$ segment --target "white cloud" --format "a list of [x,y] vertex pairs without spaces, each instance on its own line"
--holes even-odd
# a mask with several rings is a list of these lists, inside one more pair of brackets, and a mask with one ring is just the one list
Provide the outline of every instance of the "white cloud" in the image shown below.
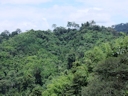
[[[27,7],[17,8],[3,7],[5,8],[0,8],[1,17],[0,20],[0,32],[4,31],[5,30],[13,31],[17,29],[18,28],[19,28],[24,31],[27,30],[33,29],[37,30],[41,29],[39,30],[45,30],[49,28],[49,24],[47,20],[44,16],[44,13],[43,12],[38,10],[38,9],[31,7],[25,8]],[[43,8],[42,10],[44,10]]]
[[[78,0],[78,2],[83,2],[84,6],[80,6],[78,7],[74,6],[58,5],[57,4],[50,7],[43,8],[42,6],[37,7],[37,6],[14,6],[4,6],[0,7],[0,14],[1,12],[0,19],[0,32],[5,30],[5,29],[13,31],[14,30],[17,28],[19,28],[24,31],[25,30],[35,29],[39,29],[44,30],[50,28],[52,24],[56,24],[59,26],[66,26],[67,21],[73,21],[77,23],[83,23],[87,21],[94,20],[95,20],[97,24],[108,26],[108,25],[110,26],[116,23],[113,19],[115,17],[119,17],[119,13],[123,18],[124,15],[126,19],[128,16],[128,8],[126,5],[128,4],[126,0],[124,0],[122,3],[121,1],[117,2],[116,0],[111,1],[109,0],[86,0]],[[15,0],[8,0],[8,3],[12,1],[13,4],[17,2],[19,2]],[[45,2],[46,0],[36,0],[37,2],[37,3],[41,2]],[[28,3],[30,1],[22,0],[24,1],[19,1],[21,2]],[[0,0],[0,2],[7,2],[7,0],[3,1]],[[34,0],[31,1],[33,2],[34,4],[35,0]],[[88,4],[90,6],[85,6]],[[50,0],[47,0],[48,1]]]
[[59,26],[66,26],[68,20],[69,21],[75,21],[77,23],[83,23],[90,20],[94,20],[100,24],[109,25],[106,23],[101,23],[104,22],[111,22],[111,18],[110,15],[105,12],[104,11],[102,8],[94,7],[90,8],[86,8],[82,7],[83,8],[78,8],[71,6],[64,6],[54,5],[53,7],[47,8],[40,8],[42,9],[28,6],[30,7],[21,7],[17,8],[13,7],[8,7],[0,8],[1,17],[0,20],[0,32],[6,29],[12,31],[18,28],[19,28],[24,31],[32,29],[39,30],[37,29],[44,30],[51,28],[51,25],[55,23],[56,24]]
[[[128,0],[122,0],[124,1],[120,0],[74,0],[78,2],[82,2],[83,5],[84,3],[85,8],[88,8],[88,6],[92,8],[95,7],[102,8],[102,9],[104,13],[109,15],[110,19],[109,23],[110,22],[113,22],[110,24],[114,23],[112,24],[116,24],[124,22],[124,23],[128,21],[128,9],[127,11],[128,8],[127,3],[128,5]],[[107,16],[104,17],[104,16],[103,14],[102,18],[107,19],[105,17]],[[108,25],[107,23],[106,25]]]
[[74,8],[75,12],[71,12],[69,15],[66,20],[69,21],[74,21],[78,23],[85,23],[87,21],[91,21],[92,20],[96,21],[97,25],[98,24],[107,26],[114,23],[111,21],[111,17],[110,14],[109,14],[105,12],[104,11],[102,8],[94,7],[92,8],[87,8],[75,9]]
[[48,2],[53,0],[0,0],[0,3],[3,4],[36,4]]
[[0,22],[0,32],[4,31],[5,30],[9,30],[11,32],[17,29],[18,28],[19,28],[23,31],[30,30],[30,29],[39,30],[45,30],[49,28],[49,26],[47,22],[41,19],[38,21],[23,21],[19,22],[9,21],[10,20],[6,21],[8,20]]
[[128,5],[128,0],[122,0],[124,1],[120,0],[76,0],[77,2],[81,2],[85,4],[85,6],[88,5],[90,5],[90,7],[95,7],[93,6],[103,8],[105,11],[110,12],[111,12],[111,14],[121,13],[119,14],[121,14],[127,11],[128,11],[127,9],[128,9],[127,3]]

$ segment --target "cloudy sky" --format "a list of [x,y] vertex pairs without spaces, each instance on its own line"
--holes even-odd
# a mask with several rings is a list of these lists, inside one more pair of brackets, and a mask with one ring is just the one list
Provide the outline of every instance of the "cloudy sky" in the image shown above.
[[128,20],[128,0],[0,0],[0,32],[1,32],[5,30],[9,30],[11,32],[19,28],[23,31],[29,30],[32,29],[39,30],[44,30],[51,29],[52,24],[56,24],[59,26],[64,26],[66,27],[67,22],[70,21],[75,22],[80,24],[81,23],[92,20],[96,21],[97,24],[106,26],[110,26],[114,24],[122,23],[126,23]]

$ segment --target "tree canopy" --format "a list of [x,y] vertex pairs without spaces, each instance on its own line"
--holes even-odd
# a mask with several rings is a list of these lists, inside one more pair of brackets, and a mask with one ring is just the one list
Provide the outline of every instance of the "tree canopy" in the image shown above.
[[49,30],[45,31],[39,30],[30,30],[22,33],[20,29],[16,29],[16,31],[10,32],[6,30],[0,34],[0,95],[3,96],[104,96],[128,96],[128,77],[127,79],[128,71],[128,62],[127,58],[128,54],[128,38],[127,34],[118,32],[111,27],[107,27],[96,25],[95,21],[91,22],[87,22],[80,25],[74,22],[68,22],[67,27],[70,28],[61,27],[63,26],[57,27],[55,23],[53,26],[54,27],[53,31]]

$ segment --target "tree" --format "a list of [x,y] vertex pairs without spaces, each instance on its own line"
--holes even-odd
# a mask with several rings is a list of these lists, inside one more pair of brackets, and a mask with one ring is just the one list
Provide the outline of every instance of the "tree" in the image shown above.
[[127,65],[128,60],[127,58],[128,54],[126,54],[128,53],[124,54],[118,57],[112,57],[108,58],[104,61],[101,62],[94,67],[94,73],[92,74],[93,76],[91,80],[90,80],[88,85],[84,89],[83,88],[82,95],[87,96],[94,96],[96,94],[99,96],[127,96],[128,94],[125,92],[127,92],[128,80],[128,76],[127,78],[128,72],[128,63]]
[[96,23],[93,19],[90,23],[91,26],[95,25]]
[[73,66],[73,61],[74,63],[76,58],[75,57],[75,53],[70,53],[68,56],[68,64],[67,69],[71,69]]
[[37,85],[32,91],[30,95],[28,96],[42,96],[42,91],[43,91],[41,86],[39,86]]
[[1,35],[4,39],[8,39],[9,37],[10,32],[7,30],[6,30],[2,32]]
[[67,25],[67,27],[70,27],[68,28],[72,27],[72,22],[68,22]]
[[22,31],[20,30],[22,29],[17,28],[16,31],[19,35]]
[[72,27],[75,27],[73,28],[78,29],[79,28],[79,24],[77,24],[74,22],[72,22]]
[[55,29],[57,26],[58,25],[54,24],[51,26]]
[[90,26],[90,23],[87,21],[85,25],[88,26]]
[[79,24],[77,24],[74,22],[68,22],[67,25],[67,27],[70,27],[68,28],[73,27],[75,29],[79,28]]
[[79,24],[76,24],[75,27],[77,29],[80,27]]
[[19,28],[17,29],[10,34],[11,38],[12,37],[21,33],[21,30]]

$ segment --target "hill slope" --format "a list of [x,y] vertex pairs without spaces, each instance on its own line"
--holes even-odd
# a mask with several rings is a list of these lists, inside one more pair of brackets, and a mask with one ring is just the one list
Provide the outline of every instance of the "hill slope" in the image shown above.
[[117,24],[112,26],[116,31],[121,32],[126,32],[127,34],[128,30],[128,23],[119,23],[121,24]]
[[[87,85],[87,82],[85,77],[88,77],[87,72],[91,73],[93,69],[94,65],[95,64],[90,64],[86,62],[86,56],[90,56],[91,60],[93,60],[93,55],[91,56],[88,50],[93,49],[95,45],[96,46],[101,45],[101,43],[103,43],[114,40],[115,39],[120,37],[120,34],[114,31],[113,29],[109,28],[101,27],[96,25],[92,26],[91,26],[86,23],[81,26],[79,30],[77,29],[66,29],[63,27],[59,27],[55,28],[52,33],[50,30],[44,31],[39,30],[37,31],[31,30],[27,32],[18,34],[2,40],[0,44],[0,91],[1,95],[12,96],[29,96],[27,95],[34,96],[42,96],[40,95],[50,96],[54,95],[55,96],[63,96],[62,94],[71,96],[72,95],[76,94],[76,95],[81,93],[82,87]],[[65,81],[67,82],[62,82]]]

